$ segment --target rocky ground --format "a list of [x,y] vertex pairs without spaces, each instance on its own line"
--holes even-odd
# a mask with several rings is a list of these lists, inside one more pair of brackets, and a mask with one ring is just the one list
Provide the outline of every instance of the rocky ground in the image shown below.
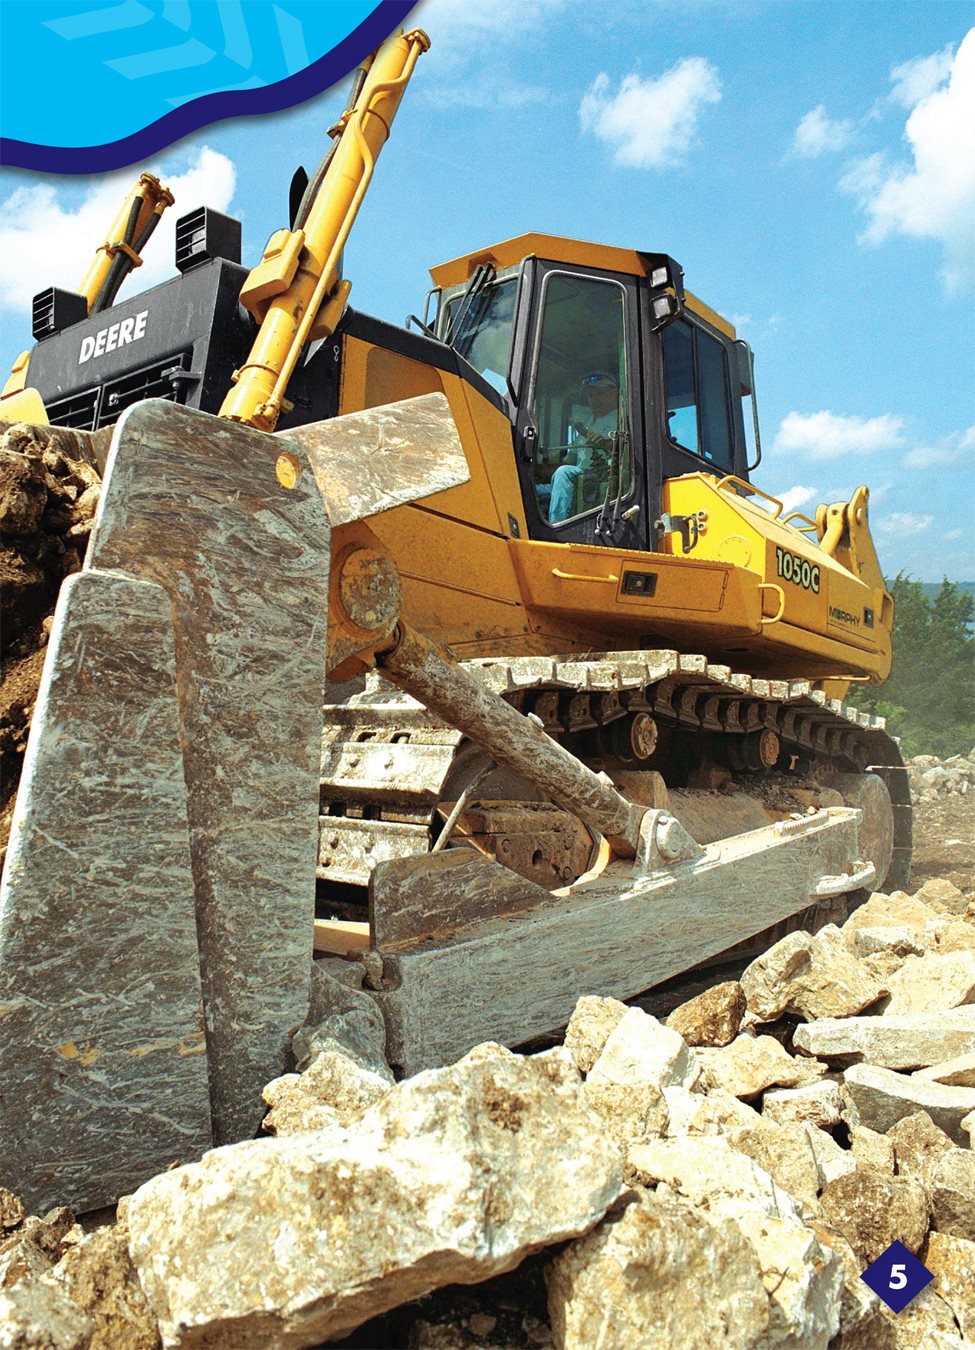
[[[265,1138],[226,1147],[155,1177],[120,1204],[113,1222],[79,1227],[66,1209],[30,1219],[10,1192],[0,1198],[0,1346],[83,1350],[149,1350],[153,1347],[408,1347],[412,1350],[585,1350],[639,1347],[839,1347],[843,1350],[956,1350],[975,1341],[975,894],[942,879],[926,882],[916,894],[875,895],[840,927],[786,936],[742,972],[676,1008],[665,1021],[611,999],[582,997],[560,1046],[527,1056],[484,1044],[455,1064],[394,1085],[383,1058],[381,1026],[366,996],[329,974],[331,1016],[295,1039],[301,1070],[267,1085]],[[903,1313],[890,1313],[859,1276],[895,1239],[925,1263],[935,1278]]]

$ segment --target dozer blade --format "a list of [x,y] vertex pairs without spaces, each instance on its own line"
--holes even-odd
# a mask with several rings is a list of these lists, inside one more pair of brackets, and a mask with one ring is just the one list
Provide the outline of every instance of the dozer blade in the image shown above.
[[[81,1212],[104,1205],[172,1162],[255,1132],[261,1118],[261,1086],[285,1069],[289,1034],[305,1017],[312,951],[331,513],[346,521],[466,480],[468,471],[442,395],[335,420],[317,436],[314,450],[165,402],[146,402],[125,412],[116,430],[85,568],[62,587],[26,756],[0,899],[0,1179],[36,1210],[65,1201]],[[415,435],[427,466],[388,456],[386,479],[378,486],[363,473],[363,452],[393,423],[406,446]],[[277,481],[276,459],[291,459],[293,486]]]

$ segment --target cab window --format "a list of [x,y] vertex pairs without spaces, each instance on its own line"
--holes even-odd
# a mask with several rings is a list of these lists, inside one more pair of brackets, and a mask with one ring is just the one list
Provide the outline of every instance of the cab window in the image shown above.
[[539,441],[532,470],[535,495],[541,519],[555,526],[601,507],[606,500],[627,494],[631,480],[627,377],[624,334],[624,290],[617,282],[553,272],[545,280],[531,410]]
[[677,320],[664,331],[663,339],[667,432],[671,441],[725,472],[734,470],[734,450],[727,351],[722,343],[701,329],[683,320]]

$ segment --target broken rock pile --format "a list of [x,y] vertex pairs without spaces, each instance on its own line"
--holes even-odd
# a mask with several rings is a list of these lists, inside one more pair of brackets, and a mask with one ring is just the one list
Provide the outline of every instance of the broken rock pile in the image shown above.
[[957,754],[943,760],[931,755],[919,755],[907,762],[912,796],[917,803],[953,796],[963,797],[975,793],[975,748],[968,754]]
[[[394,1084],[380,1053],[381,1030],[343,986],[340,1013],[299,1037],[301,1070],[267,1086],[266,1137],[218,1149],[154,1178],[120,1205],[116,1223],[84,1234],[65,1210],[31,1220],[8,1192],[0,1199],[0,1345],[80,1350],[207,1346],[214,1350],[295,1349],[323,1344],[439,1350],[624,1347],[838,1347],[842,1350],[959,1350],[975,1340],[975,902],[950,883],[929,882],[916,894],[875,895],[840,927],[784,937],[742,973],[681,1005],[664,1021],[609,998],[582,997],[560,1047],[525,1056],[484,1044],[455,1064]],[[895,1240],[931,1270],[934,1280],[899,1314],[891,1313],[859,1276]]]

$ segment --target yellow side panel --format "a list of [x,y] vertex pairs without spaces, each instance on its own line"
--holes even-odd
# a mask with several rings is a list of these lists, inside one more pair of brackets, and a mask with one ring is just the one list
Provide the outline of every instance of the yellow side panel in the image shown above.
[[498,534],[525,533],[525,521],[513,449],[510,423],[506,415],[461,378],[403,355],[353,338],[347,338],[344,343],[340,395],[340,413],[374,407],[430,392],[443,392],[449,401],[467,458],[471,476],[470,483],[424,500],[425,508]]

